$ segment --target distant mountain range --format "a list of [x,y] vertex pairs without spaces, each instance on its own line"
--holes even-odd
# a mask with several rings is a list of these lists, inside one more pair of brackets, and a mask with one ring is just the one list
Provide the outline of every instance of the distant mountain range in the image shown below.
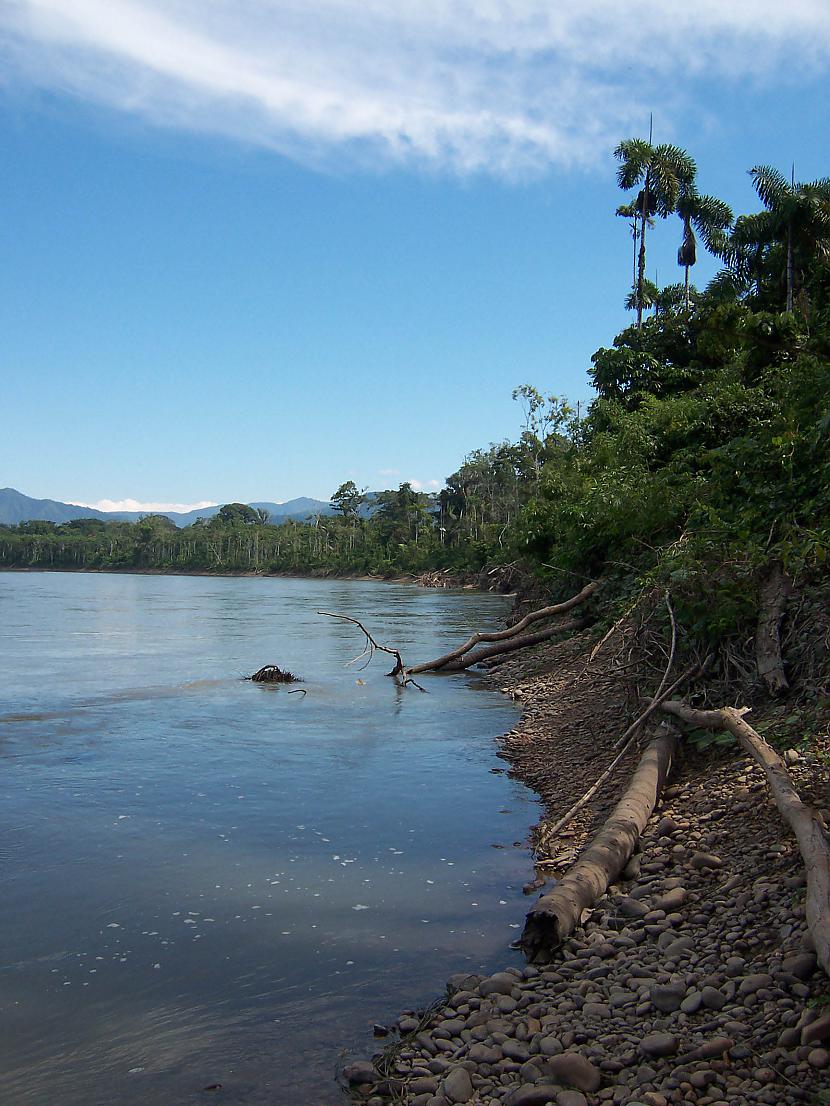
[[[0,489],[0,524],[13,525],[27,521],[38,520],[62,523],[81,518],[93,518],[103,520],[136,521],[150,512],[103,512],[93,508],[47,499],[34,499],[12,488]],[[268,512],[270,522],[278,524],[289,519],[302,520],[317,514],[330,515],[335,514],[330,503],[306,497],[300,497],[283,503],[255,502],[248,505]],[[198,518],[213,517],[220,509],[218,505],[184,513],[164,512],[179,527],[190,525]]]

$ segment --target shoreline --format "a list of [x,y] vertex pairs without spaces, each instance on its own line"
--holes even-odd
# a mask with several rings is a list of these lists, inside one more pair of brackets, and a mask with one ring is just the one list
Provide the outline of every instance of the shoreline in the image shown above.
[[[412,574],[379,575],[342,571],[282,571],[268,572],[252,570],[169,569],[133,567],[77,568],[31,565],[27,566],[0,566],[0,573],[35,573],[139,575],[185,577],[286,579],[341,580],[407,584],[436,589],[489,591],[472,582],[471,576],[466,582],[427,582],[440,576],[434,571],[418,575]],[[461,581],[463,578],[448,574],[440,579]],[[509,596],[511,592],[497,592]]]
[[[397,1021],[398,1039],[378,1059],[347,1064],[341,1076],[354,1100],[377,1106],[398,1102],[414,1106],[715,1106],[792,1106],[830,1099],[830,982],[817,967],[806,936],[803,863],[793,838],[781,820],[759,770],[743,754],[700,754],[686,746],[622,880],[612,886],[550,964],[505,969],[485,978],[464,973],[450,978],[446,999],[428,1012],[405,1011]],[[540,795],[551,823],[581,796],[606,765],[623,709],[622,692],[600,665],[588,675],[583,659],[591,634],[494,665],[487,683],[523,704],[522,720],[499,743],[511,774]],[[638,755],[632,750],[604,789],[551,844],[543,846],[536,826],[537,876],[549,881],[564,871],[623,791]],[[790,767],[801,795],[829,813],[830,773],[826,759],[795,754]]]

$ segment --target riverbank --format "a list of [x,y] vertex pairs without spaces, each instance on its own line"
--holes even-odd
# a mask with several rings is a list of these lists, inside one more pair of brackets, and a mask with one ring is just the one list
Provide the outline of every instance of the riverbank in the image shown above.
[[[808,946],[804,913],[804,871],[796,843],[779,816],[758,768],[732,749],[712,754],[686,748],[623,881],[611,887],[550,965],[507,969],[487,978],[465,975],[451,978],[446,1001],[422,1017],[409,1010],[398,1020],[399,1038],[374,1065],[362,1061],[345,1068],[352,1095],[375,1106],[394,1100],[416,1106],[474,1103],[483,1106],[598,1106],[601,1102],[622,1106],[748,1106],[830,1101],[830,987]],[[515,776],[539,792],[546,805],[546,819],[536,830],[538,882],[561,874],[622,792],[637,755],[632,751],[599,797],[553,840],[545,842],[544,825],[556,821],[602,772],[626,714],[623,687],[608,661],[586,665],[590,634],[510,659],[491,671],[492,684],[523,703],[523,720],[503,741],[503,754]],[[830,816],[828,742],[813,745],[810,755],[790,752],[791,770],[800,795]]]

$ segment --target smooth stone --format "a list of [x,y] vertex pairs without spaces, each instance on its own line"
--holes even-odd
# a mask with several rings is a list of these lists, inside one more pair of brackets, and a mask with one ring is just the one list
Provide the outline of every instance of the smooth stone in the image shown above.
[[544,1036],[539,1043],[539,1050],[542,1055],[552,1057],[562,1054],[565,1050],[562,1042],[557,1036]]
[[618,900],[617,909],[622,916],[631,919],[638,919],[644,917],[649,912],[649,908],[642,902],[635,898],[627,896]]
[[813,975],[817,967],[817,959],[814,953],[810,952],[804,952],[785,958],[782,962],[782,967],[785,971],[794,976],[801,981],[805,981]]
[[703,998],[700,992],[694,991],[686,996],[680,1005],[680,1011],[685,1014],[690,1015],[696,1014],[703,1004]]
[[770,975],[763,973],[757,973],[745,977],[741,982],[738,988],[739,995],[750,995],[754,994],[761,989],[769,987],[772,983],[772,979]]
[[703,1004],[707,1009],[720,1010],[727,1004],[727,997],[719,990],[711,986],[704,986],[701,991],[701,995]]
[[656,985],[651,988],[651,1003],[659,1010],[664,1013],[674,1012],[679,1009],[688,989],[683,981],[677,981],[664,985]]
[[418,1095],[428,1093],[431,1095],[437,1092],[439,1084],[438,1079],[434,1076],[420,1076],[410,1081],[407,1085],[408,1092],[414,1095]]
[[495,973],[493,976],[486,978],[480,983],[478,989],[479,993],[483,998],[492,994],[511,996],[514,987],[517,985],[518,981],[514,976],[508,973]]
[[805,1026],[801,1034],[801,1042],[805,1045],[813,1043],[815,1041],[824,1041],[830,1039],[830,1013],[816,1019],[810,1024]]
[[507,1106],[545,1106],[556,1101],[556,1096],[559,1091],[559,1087],[549,1084],[526,1084],[517,1088],[507,1099]]
[[593,1093],[597,1091],[601,1084],[601,1074],[598,1068],[581,1054],[574,1052],[570,1052],[551,1058],[548,1062],[547,1067],[550,1074],[561,1083],[569,1084],[584,1092]]
[[673,1035],[663,1032],[656,1032],[648,1035],[639,1042],[639,1049],[645,1056],[659,1058],[673,1055],[677,1052],[678,1044],[677,1040]]
[[830,1051],[824,1048],[818,1048],[810,1051],[807,1056],[807,1062],[813,1067],[819,1070],[826,1069],[830,1063]]
[[350,1063],[343,1068],[343,1075],[348,1083],[354,1085],[368,1083],[373,1083],[378,1081],[378,1074],[371,1061],[362,1060],[358,1060]]
[[677,887],[669,891],[658,899],[655,904],[657,909],[662,909],[668,913],[679,910],[685,903],[687,897],[687,893],[683,887]]
[[724,863],[722,859],[714,854],[703,852],[696,852],[692,855],[690,863],[693,867],[700,870],[707,868],[718,869],[722,868]]
[[462,1067],[456,1067],[446,1075],[441,1086],[441,1093],[452,1103],[466,1103],[473,1096],[474,1090],[469,1072]]
[[573,1090],[563,1090],[558,1093],[555,1100],[557,1106],[588,1106],[588,1100],[581,1092]]
[[418,1020],[412,1017],[404,1016],[398,1019],[398,1027],[400,1032],[405,1035],[416,1031],[420,1024]]

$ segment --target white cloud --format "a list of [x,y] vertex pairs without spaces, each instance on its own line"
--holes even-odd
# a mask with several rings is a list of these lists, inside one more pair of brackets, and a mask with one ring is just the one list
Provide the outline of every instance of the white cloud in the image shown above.
[[135,499],[127,498],[120,500],[102,499],[96,502],[79,502],[75,505],[93,508],[101,511],[106,512],[182,513],[217,505],[215,501],[201,501],[192,503],[144,502]]
[[665,117],[683,110],[683,84],[692,76],[762,79],[775,65],[825,66],[830,46],[830,5],[824,0],[658,0],[580,0],[579,4],[555,0],[208,0],[6,0],[0,8],[0,48],[8,82],[16,78],[111,106],[158,123],[214,132],[259,144],[311,163],[335,157],[373,165],[412,164],[457,172],[485,171],[507,175],[593,160],[622,134],[641,123],[651,105],[658,102]]
[[414,490],[427,492],[436,491],[444,486],[444,481],[433,479],[422,481],[412,478],[408,482]]

